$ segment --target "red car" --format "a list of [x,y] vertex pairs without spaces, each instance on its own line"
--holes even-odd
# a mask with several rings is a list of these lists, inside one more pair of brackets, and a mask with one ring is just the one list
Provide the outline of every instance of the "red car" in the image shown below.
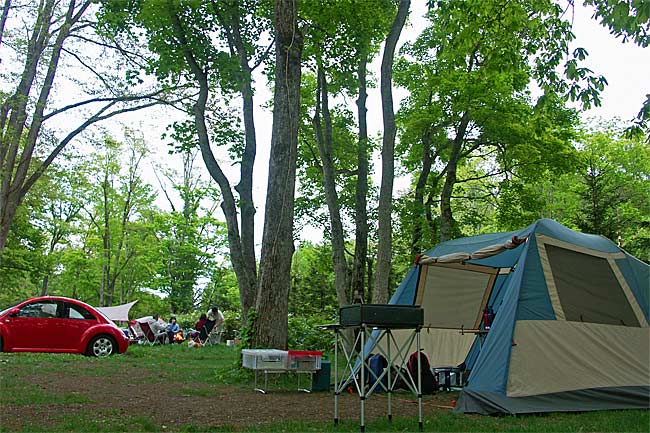
[[0,351],[13,352],[65,352],[85,354],[89,356],[102,357],[125,352],[130,342],[121,329],[116,326],[113,322],[91,306],[77,300],[63,297],[47,296],[30,299],[0,312]]

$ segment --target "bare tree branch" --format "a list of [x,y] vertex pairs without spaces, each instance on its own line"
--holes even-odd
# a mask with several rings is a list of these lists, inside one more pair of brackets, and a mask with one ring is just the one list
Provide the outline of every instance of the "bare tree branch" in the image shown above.
[[31,175],[20,188],[22,194],[26,194],[36,181],[40,178],[56,157],[72,139],[82,132],[89,126],[93,124],[107,119],[117,115],[146,108],[160,104],[160,102],[156,101],[136,106],[127,107],[101,115],[120,101],[112,101],[94,115],[88,119],[73,131],[68,134],[55,148],[43,162]]
[[[43,122],[54,116],[63,112],[86,105],[94,103],[111,102],[127,102],[148,99],[155,99],[155,97],[165,92],[166,91],[161,89],[149,94],[139,95],[129,95],[118,97],[107,97],[93,98],[65,106],[59,109],[57,109],[43,116]],[[163,100],[159,98],[159,103],[163,102]]]
[[109,82],[108,83],[102,74],[98,72],[91,66],[86,63],[78,54],[63,47],[62,50],[63,52],[67,53],[76,59],[83,67],[91,72],[98,80],[104,84],[107,89],[112,92],[112,87]]

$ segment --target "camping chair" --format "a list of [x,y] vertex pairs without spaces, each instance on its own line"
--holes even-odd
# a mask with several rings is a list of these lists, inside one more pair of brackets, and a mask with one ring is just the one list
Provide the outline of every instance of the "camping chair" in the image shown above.
[[142,340],[152,346],[156,344],[156,343],[165,344],[167,339],[167,332],[163,331],[156,333],[150,327],[149,323],[145,322],[140,322],[139,325],[144,334],[145,338]]
[[220,327],[215,326],[208,330],[208,326],[204,325],[203,329],[207,331],[207,336],[202,338],[203,332],[199,332],[194,339],[195,343],[199,343],[202,345],[215,345],[220,343],[223,330],[223,326],[218,326]]
[[140,342],[141,340],[145,338],[143,333],[142,332],[138,333],[134,326],[135,325],[130,324],[128,325],[129,335],[129,340],[130,344],[136,344]]
[[203,343],[205,345],[215,345],[220,344],[222,335],[223,333],[223,327],[221,326],[214,326]]

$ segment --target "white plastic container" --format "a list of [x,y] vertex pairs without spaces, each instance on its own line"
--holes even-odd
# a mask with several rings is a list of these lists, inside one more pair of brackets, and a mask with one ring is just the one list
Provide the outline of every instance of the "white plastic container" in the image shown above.
[[287,368],[288,353],[289,352],[275,349],[242,349],[242,363],[243,367],[255,370],[282,370]]
[[288,368],[292,370],[305,371],[315,371],[321,369],[321,364],[322,352],[318,351],[308,351],[288,350]]

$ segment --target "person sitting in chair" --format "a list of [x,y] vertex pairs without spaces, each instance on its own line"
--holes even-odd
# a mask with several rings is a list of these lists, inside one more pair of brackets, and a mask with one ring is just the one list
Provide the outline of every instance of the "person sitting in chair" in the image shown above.
[[194,327],[194,329],[190,330],[189,333],[190,338],[194,339],[199,335],[207,320],[207,315],[202,313],[199,319],[196,323]]
[[147,321],[152,331],[157,339],[160,338],[162,344],[166,344],[167,340],[167,335],[166,331],[167,325],[163,320],[161,320],[159,314],[154,314],[151,319]]
[[169,323],[166,328],[169,343],[172,344],[175,342],[174,338],[175,336],[180,330],[176,317],[172,316]]

